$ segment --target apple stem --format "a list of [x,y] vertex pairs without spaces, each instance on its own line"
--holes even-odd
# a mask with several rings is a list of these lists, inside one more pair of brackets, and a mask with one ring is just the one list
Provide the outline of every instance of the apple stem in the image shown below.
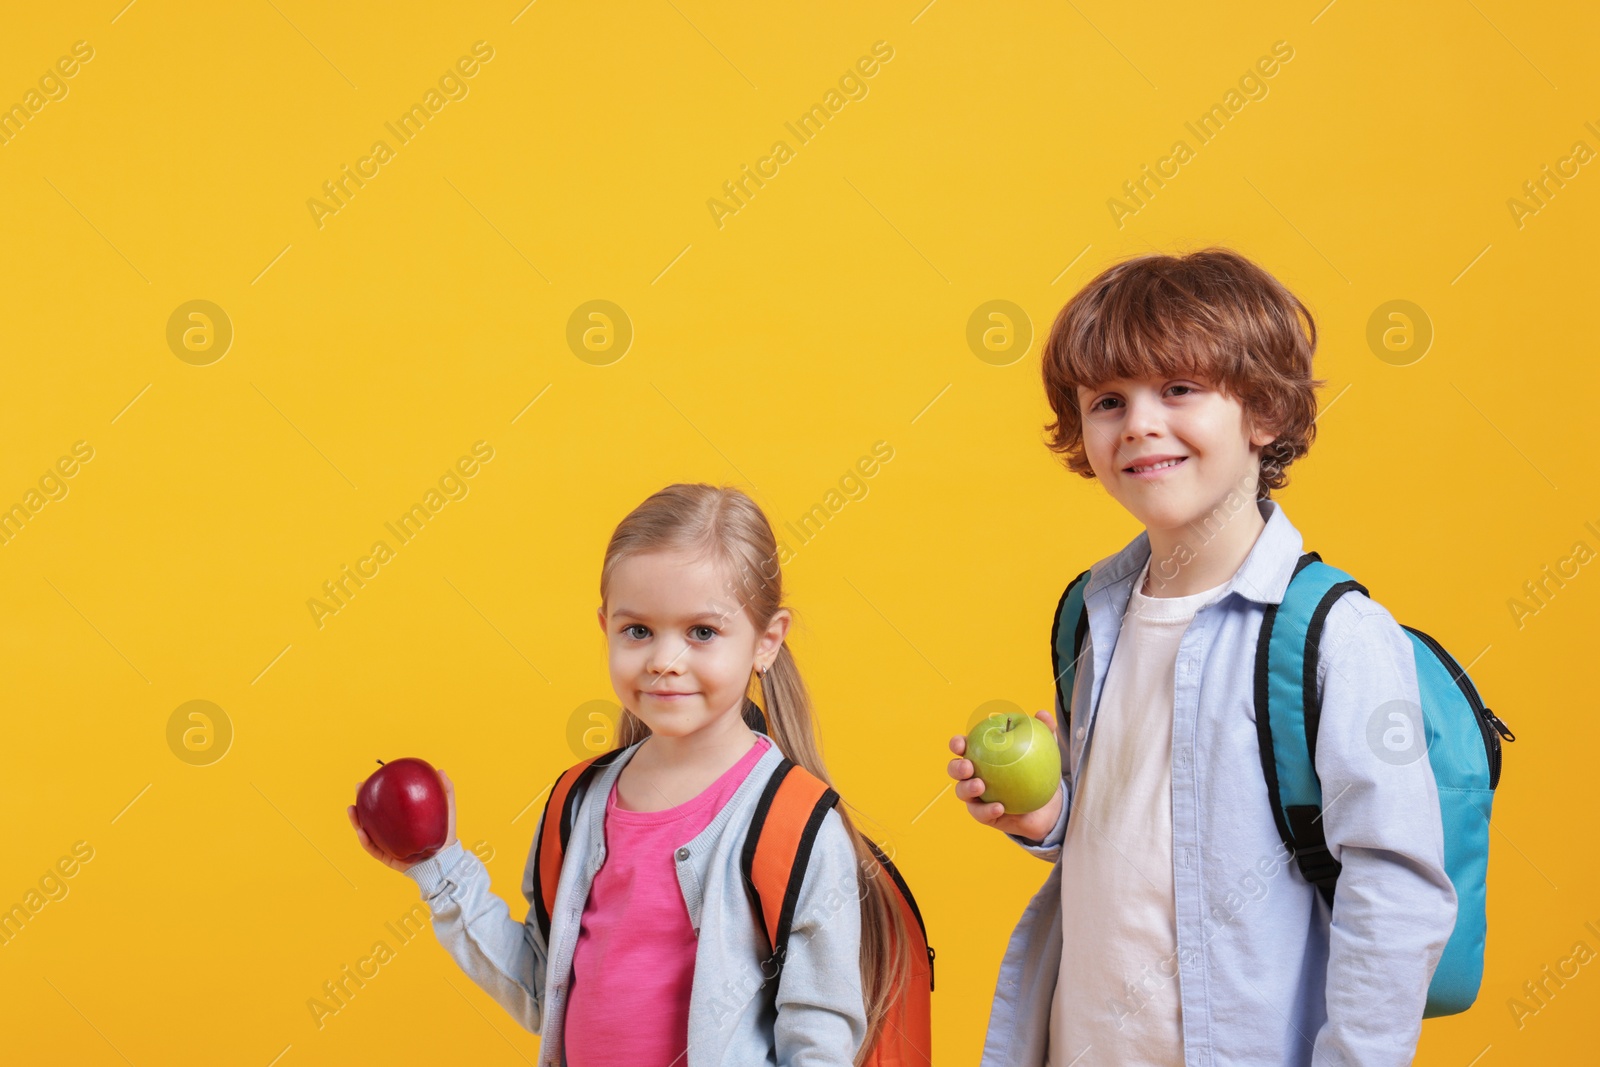
[[1015,720],[1008,718],[1003,732],[1009,732],[1015,728]]
[[377,759],[376,761],[380,766],[384,766],[384,761],[380,760],[382,759]]

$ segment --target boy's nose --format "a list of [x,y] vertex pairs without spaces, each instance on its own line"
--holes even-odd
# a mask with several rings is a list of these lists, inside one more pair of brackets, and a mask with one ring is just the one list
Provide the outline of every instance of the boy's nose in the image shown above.
[[1122,439],[1124,446],[1136,445],[1139,439],[1153,432],[1158,432],[1164,428],[1164,419],[1159,401],[1136,396],[1129,401],[1123,428]]

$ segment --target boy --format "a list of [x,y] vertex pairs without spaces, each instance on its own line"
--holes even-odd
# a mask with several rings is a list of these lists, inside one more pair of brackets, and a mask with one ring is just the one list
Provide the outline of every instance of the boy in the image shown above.
[[1314,323],[1304,305],[1261,268],[1228,250],[1209,249],[1184,256],[1146,255],[1105,270],[1062,308],[1043,350],[1043,380],[1055,416],[1050,444],[1073,472],[1099,481],[1146,528],[1130,545],[1092,566],[1085,593],[1089,630],[1070,696],[1070,736],[1061,736],[1063,784],[1046,808],[1020,815],[977,799],[984,789],[957,736],[948,770],[971,814],[1054,866],[1014,932],[1002,964],[982,1060],[984,1067],[1398,1065],[1412,1062],[1430,978],[1455,924],[1456,896],[1444,869],[1441,817],[1428,759],[1396,765],[1371,747],[1369,729],[1393,700],[1421,708],[1410,640],[1386,609],[1356,591],[1335,602],[1320,637],[1321,722],[1316,748],[1327,849],[1342,866],[1332,909],[1302,875],[1278,834],[1262,771],[1254,705],[1256,639],[1267,604],[1280,603],[1303,547],[1301,536],[1271,494],[1315,437]]

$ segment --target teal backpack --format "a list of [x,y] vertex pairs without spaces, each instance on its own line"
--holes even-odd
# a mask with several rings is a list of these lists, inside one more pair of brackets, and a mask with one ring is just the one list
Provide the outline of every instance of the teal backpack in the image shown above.
[[[1412,640],[1422,707],[1424,742],[1437,787],[1443,827],[1445,869],[1459,898],[1456,925],[1433,975],[1423,1016],[1455,1015],[1471,1006],[1481,985],[1486,929],[1486,884],[1491,804],[1501,774],[1501,740],[1516,740],[1511,731],[1483,702],[1465,671],[1436,640],[1415,628],[1401,624]],[[1300,557],[1281,604],[1267,606],[1256,645],[1255,701],[1262,770],[1278,831],[1306,881],[1316,886],[1331,909],[1340,866],[1327,848],[1321,824],[1321,791],[1313,760],[1320,715],[1316,686],[1318,649],[1326,617],[1337,599],[1354,590],[1367,596],[1366,588],[1310,551]],[[1085,570],[1067,587],[1058,605],[1051,637],[1058,721],[1069,732],[1072,688],[1088,627],[1083,594],[1091,572]]]

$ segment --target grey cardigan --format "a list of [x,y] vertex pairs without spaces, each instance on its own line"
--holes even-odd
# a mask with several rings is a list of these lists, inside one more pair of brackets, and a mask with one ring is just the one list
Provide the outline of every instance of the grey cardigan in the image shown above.
[[[829,808],[816,839],[795,909],[789,948],[777,982],[762,967],[771,955],[742,881],[740,857],[750,820],[766,782],[784,756],[774,741],[709,826],[675,851],[677,879],[697,941],[685,1056],[678,1067],[752,1067],[848,1067],[865,1036],[867,1023],[859,967],[861,881],[853,848],[838,812]],[[487,868],[458,842],[407,870],[432,910],[434,934],[463,971],[526,1029],[542,1035],[539,1067],[564,1066],[562,1027],[581,915],[593,880],[605,858],[604,814],[611,787],[638,747],[636,743],[596,775],[578,801],[553,908],[548,947],[540,933],[532,905],[538,891],[536,847],[530,847],[520,890],[529,907],[524,921],[512,920],[507,905],[492,892]],[[617,1027],[628,1026],[627,1004],[618,1004]]]

